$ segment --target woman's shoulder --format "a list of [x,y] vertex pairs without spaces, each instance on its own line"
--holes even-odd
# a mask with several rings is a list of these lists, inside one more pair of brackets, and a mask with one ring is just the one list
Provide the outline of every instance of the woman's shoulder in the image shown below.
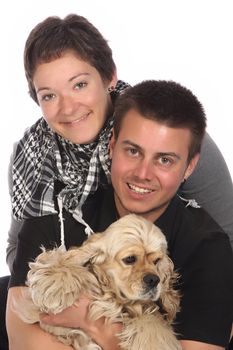
[[47,124],[45,120],[41,116],[34,124],[29,127],[25,129],[23,136],[14,144],[14,152],[16,153],[19,148],[25,147],[25,145],[27,145],[33,148],[33,145],[37,145],[38,144],[43,145],[45,141],[46,137],[47,139],[50,134],[51,136],[51,131]]
[[13,165],[16,166],[22,161],[28,164],[32,161],[38,163],[38,159],[39,160],[44,157],[53,146],[54,142],[54,135],[43,118],[40,118],[37,122],[27,129],[25,131],[23,137],[19,141],[15,143],[13,151]]

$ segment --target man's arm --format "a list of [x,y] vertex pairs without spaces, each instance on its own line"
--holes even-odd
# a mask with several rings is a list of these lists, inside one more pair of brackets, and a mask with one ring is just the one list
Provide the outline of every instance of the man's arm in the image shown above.
[[43,331],[38,324],[27,324],[22,321],[12,309],[13,302],[13,298],[16,300],[22,297],[21,290],[22,287],[14,287],[9,289],[7,305],[6,322],[7,329],[9,341],[9,350],[39,350],[43,349],[56,350],[72,350],[72,347],[63,344],[50,334]]
[[101,318],[95,321],[90,320],[88,317],[88,308],[90,303],[90,299],[86,296],[83,295],[73,306],[69,307],[58,314],[54,315],[42,314],[41,319],[43,323],[47,323],[56,326],[60,326],[74,328],[80,328],[86,332],[91,338],[105,350],[116,350],[120,349],[119,344],[119,338],[115,335],[122,330],[122,323],[106,323],[104,317]]
[[[13,299],[17,300],[17,299],[22,297],[21,287],[13,287],[9,289],[7,305],[7,312],[6,321],[10,350],[40,350],[44,348],[51,350],[71,350],[72,348],[61,343],[54,337],[41,329],[38,324],[27,324],[22,321],[12,309]],[[120,349],[118,345],[118,338],[114,335],[122,329],[120,324],[105,325],[103,318],[95,322],[91,322],[86,319],[87,308],[89,300],[84,298],[78,302],[78,306],[71,307],[63,311],[62,313],[55,316],[51,316],[52,323],[57,326],[61,323],[68,327],[70,325],[74,328],[80,327],[87,331],[92,338],[105,350],[116,350]],[[48,316],[43,316],[43,322],[45,322]]]
[[224,350],[224,348],[219,346],[209,344],[201,342],[186,340],[181,340],[180,342],[182,346],[183,350]]
[[[43,322],[47,323],[54,326],[62,325],[66,327],[73,327],[75,328],[79,326],[78,315],[78,310],[83,307],[78,302],[78,309],[73,307],[68,308],[59,314],[51,316],[52,315],[43,315]],[[181,340],[180,342],[182,346],[183,350],[224,350],[223,347],[190,340]],[[93,338],[99,338],[99,344],[103,346],[102,342],[103,338],[103,323],[100,322],[98,332],[97,329],[98,324],[95,324],[95,327],[89,327],[89,333],[91,329],[91,331]],[[113,347],[113,343],[110,342],[110,347],[102,348],[107,349],[119,349]],[[120,327],[119,329],[117,324],[116,327],[116,331],[120,332]],[[85,304],[85,298],[84,301]],[[85,325],[82,326],[85,327]],[[114,337],[111,338],[114,339]]]

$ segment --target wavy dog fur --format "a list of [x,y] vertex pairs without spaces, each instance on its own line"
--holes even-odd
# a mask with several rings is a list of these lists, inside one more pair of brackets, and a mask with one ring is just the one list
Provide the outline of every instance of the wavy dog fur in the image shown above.
[[[131,214],[118,220],[108,227],[106,231],[92,235],[81,247],[65,251],[59,248],[49,251],[43,251],[30,266],[27,281],[28,288],[22,302],[14,306],[22,320],[28,323],[39,322],[39,312],[57,313],[74,304],[81,294],[85,293],[91,296],[92,300],[89,310],[89,318],[96,319],[105,316],[107,322],[122,322],[124,326],[119,336],[121,348],[125,350],[156,350],[180,350],[181,347],[172,329],[172,324],[179,307],[179,294],[174,286],[178,276],[174,271],[172,262],[167,254],[167,245],[165,237],[159,228],[150,222],[137,215]],[[95,343],[82,330],[50,326],[40,323],[43,329],[57,336],[60,341],[77,349],[88,350],[100,350],[101,348]]]

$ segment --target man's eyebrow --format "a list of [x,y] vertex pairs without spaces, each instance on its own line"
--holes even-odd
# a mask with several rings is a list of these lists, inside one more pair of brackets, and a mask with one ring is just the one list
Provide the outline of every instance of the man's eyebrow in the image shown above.
[[142,149],[142,147],[141,147],[137,144],[136,144],[133,142],[129,140],[124,140],[122,143],[125,145],[129,145],[139,149]]
[[[176,153],[174,152],[156,152],[155,155],[155,157],[159,158],[162,157],[172,157],[178,159],[178,160],[182,158]],[[139,145],[129,140],[124,140],[122,143],[125,145],[129,145],[134,147],[138,149],[143,151],[143,148]]]
[[171,152],[158,152],[157,155],[157,157],[167,157],[169,156],[177,159],[181,159],[181,158],[177,153]]

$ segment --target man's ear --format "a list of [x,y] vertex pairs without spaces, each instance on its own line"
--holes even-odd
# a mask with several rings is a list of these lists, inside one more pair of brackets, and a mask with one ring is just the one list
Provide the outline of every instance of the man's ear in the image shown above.
[[112,159],[113,150],[115,145],[115,138],[114,129],[112,135],[112,136],[109,143],[109,158]]
[[184,176],[184,178],[186,181],[191,174],[192,174],[195,169],[200,157],[200,154],[199,153],[195,155],[190,161],[187,168],[186,169]]

